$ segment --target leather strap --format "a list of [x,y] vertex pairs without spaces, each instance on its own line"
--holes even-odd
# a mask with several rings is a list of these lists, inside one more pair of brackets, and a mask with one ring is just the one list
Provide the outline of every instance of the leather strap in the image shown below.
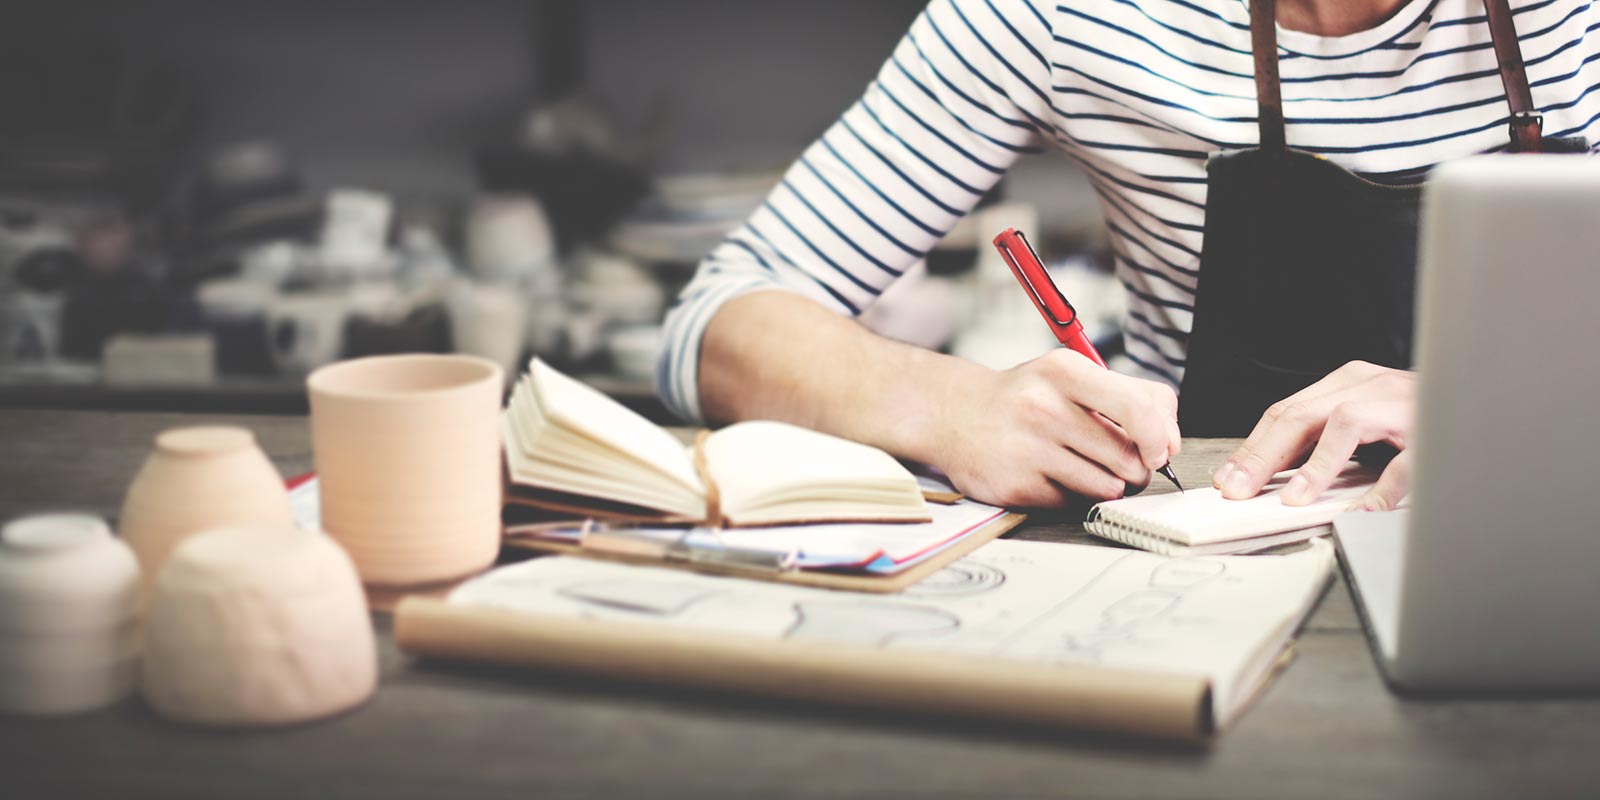
[[[1507,0],[1484,0],[1494,50],[1510,110],[1510,136],[1512,149],[1517,152],[1540,152],[1542,138],[1542,118],[1533,102],[1516,31]],[[1277,49],[1275,0],[1250,0],[1251,31],[1258,105],[1258,122],[1261,150],[1280,151],[1287,148]]]
[[1533,102],[1513,18],[1507,0],[1484,0],[1492,40],[1501,77],[1510,110],[1510,128],[1513,151],[1535,153],[1540,152],[1542,137],[1542,116]]
[[1260,148],[1265,151],[1281,151],[1287,148],[1279,71],[1276,30],[1276,0],[1250,0],[1252,45],[1258,105],[1258,121]]

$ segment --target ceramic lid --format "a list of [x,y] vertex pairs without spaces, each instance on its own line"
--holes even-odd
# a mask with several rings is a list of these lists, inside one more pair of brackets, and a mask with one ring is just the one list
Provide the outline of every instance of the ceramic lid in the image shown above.
[[136,614],[138,604],[139,566],[127,544],[113,537],[106,523],[94,515],[72,513],[52,513],[19,518],[0,528],[0,630],[38,632],[101,629],[120,625]]

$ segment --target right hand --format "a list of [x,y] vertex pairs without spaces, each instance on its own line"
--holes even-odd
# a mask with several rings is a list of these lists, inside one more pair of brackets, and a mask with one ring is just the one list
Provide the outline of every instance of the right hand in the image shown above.
[[1147,486],[1152,472],[1180,451],[1176,393],[1168,386],[1111,372],[1064,347],[1006,371],[986,372],[982,378],[960,383],[941,413],[938,465],[964,494],[981,501],[1009,507],[1060,507],[1078,496],[1096,501],[1122,497],[1130,486]]

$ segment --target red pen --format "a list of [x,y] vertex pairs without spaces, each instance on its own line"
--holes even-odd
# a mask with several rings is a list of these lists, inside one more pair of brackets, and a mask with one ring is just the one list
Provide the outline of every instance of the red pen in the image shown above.
[[[1024,288],[1060,343],[1106,369],[1106,363],[1088,337],[1075,309],[1054,283],[1036,253],[1021,232],[1009,227],[993,239],[994,245]],[[1183,491],[1182,487],[1169,463],[1156,470]]]

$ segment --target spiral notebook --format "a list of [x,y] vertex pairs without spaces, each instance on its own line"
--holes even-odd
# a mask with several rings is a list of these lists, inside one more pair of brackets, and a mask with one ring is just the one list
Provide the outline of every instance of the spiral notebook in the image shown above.
[[1164,555],[1213,555],[1246,553],[1309,539],[1328,532],[1335,516],[1349,508],[1376,480],[1377,471],[1351,462],[1319,500],[1304,506],[1285,506],[1280,493],[1295,471],[1278,472],[1258,496],[1245,500],[1228,500],[1213,488],[1127,498],[1097,504],[1090,511],[1084,526],[1093,535]]

